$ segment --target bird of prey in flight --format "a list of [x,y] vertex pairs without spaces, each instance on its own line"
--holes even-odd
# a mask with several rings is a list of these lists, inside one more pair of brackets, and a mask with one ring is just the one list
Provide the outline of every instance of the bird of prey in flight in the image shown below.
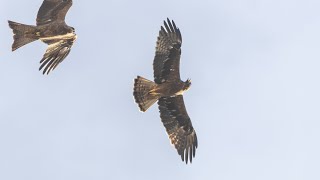
[[12,45],[12,52],[19,48],[38,39],[49,45],[43,57],[40,62],[41,64],[39,70],[43,70],[43,74],[48,74],[53,70],[67,57],[70,52],[72,46],[77,37],[74,28],[69,26],[65,22],[65,17],[69,9],[72,5],[72,0],[44,0],[38,12],[36,20],[36,26],[23,24],[11,21],[8,21],[10,27],[13,31],[14,37],[13,35],[14,41]]
[[166,130],[170,140],[176,149],[182,160],[188,163],[188,158],[191,163],[192,159],[195,155],[196,149],[198,145],[196,133],[192,125],[190,118],[187,113],[182,94],[190,88],[191,84],[190,79],[183,81],[180,78],[179,66],[180,62],[182,38],[180,31],[176,26],[174,22],[167,19],[159,32],[159,34],[156,45],[156,50],[153,63],[154,77],[154,82],[139,76],[134,79],[134,94],[135,101],[138,105],[141,111],[144,112],[157,101],[158,102],[161,120]]

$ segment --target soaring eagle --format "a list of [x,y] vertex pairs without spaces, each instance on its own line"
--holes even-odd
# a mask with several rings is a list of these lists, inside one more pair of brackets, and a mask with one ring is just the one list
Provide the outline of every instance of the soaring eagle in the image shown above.
[[182,94],[190,88],[191,82],[188,78],[185,82],[180,79],[179,66],[180,62],[182,38],[180,31],[176,26],[174,22],[168,19],[164,23],[164,28],[162,25],[161,28],[156,45],[156,50],[153,64],[154,76],[154,82],[151,81],[139,76],[134,80],[134,94],[135,101],[138,105],[141,111],[144,112],[157,101],[159,106],[160,116],[171,142],[177,150],[178,153],[181,157],[182,161],[188,162],[188,158],[192,163],[192,159],[195,155],[196,149],[198,145],[196,133],[186,110]]
[[8,21],[9,27],[13,30],[14,36],[13,35],[14,41],[12,47],[12,52],[19,48],[29,43],[39,39],[45,43],[49,45],[43,57],[40,61],[41,65],[39,69],[40,70],[44,68],[43,74],[49,74],[49,72],[55,69],[66,57],[70,52],[72,46],[77,37],[74,28],[69,26],[65,22],[65,17],[69,9],[72,5],[72,0],[44,0],[38,12],[36,22],[36,26],[17,23],[12,21]]

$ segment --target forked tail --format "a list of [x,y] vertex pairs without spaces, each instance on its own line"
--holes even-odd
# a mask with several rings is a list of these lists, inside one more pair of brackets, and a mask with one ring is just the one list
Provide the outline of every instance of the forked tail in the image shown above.
[[35,26],[26,25],[18,23],[12,21],[8,21],[9,25],[9,26],[13,31],[14,37],[13,35],[14,41],[12,45],[12,51],[13,51],[25,45],[38,39],[37,37],[36,39],[36,31]]
[[140,110],[144,112],[152,105],[158,100],[159,96],[158,96],[155,94],[151,93],[153,89],[158,85],[152,81],[151,81],[139,76],[138,75],[136,79],[134,79],[134,91],[133,96],[134,94],[135,101],[139,106]]

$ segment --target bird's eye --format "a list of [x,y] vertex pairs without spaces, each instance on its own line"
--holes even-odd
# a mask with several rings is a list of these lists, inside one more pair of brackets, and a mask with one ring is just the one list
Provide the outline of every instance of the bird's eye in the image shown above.
[[62,2],[67,2],[69,0],[62,0]]

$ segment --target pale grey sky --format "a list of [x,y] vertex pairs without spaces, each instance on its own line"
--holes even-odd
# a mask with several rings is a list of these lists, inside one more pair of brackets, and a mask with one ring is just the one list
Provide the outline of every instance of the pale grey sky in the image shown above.
[[[316,180],[320,179],[320,146],[319,141],[320,129],[320,70],[320,0],[226,0],[222,1],[208,0],[189,1],[177,0],[152,1],[148,0],[75,1],[66,18],[68,25],[75,27],[78,38],[69,55],[49,76],[44,76],[37,69],[47,45],[36,41],[11,53],[12,34],[6,20],[35,25],[36,14],[43,0],[25,1],[1,0],[0,13],[0,145],[0,180],[103,180],[107,179],[132,180],[154,179],[216,180]],[[152,65],[156,40],[160,26],[167,17],[174,20],[181,31],[183,39],[181,69],[182,79],[192,78],[192,87],[184,96],[187,109],[198,135],[199,145],[193,164],[185,165],[170,144],[160,119],[156,104],[146,113],[140,113],[132,98],[133,79],[137,74],[152,80]]]

